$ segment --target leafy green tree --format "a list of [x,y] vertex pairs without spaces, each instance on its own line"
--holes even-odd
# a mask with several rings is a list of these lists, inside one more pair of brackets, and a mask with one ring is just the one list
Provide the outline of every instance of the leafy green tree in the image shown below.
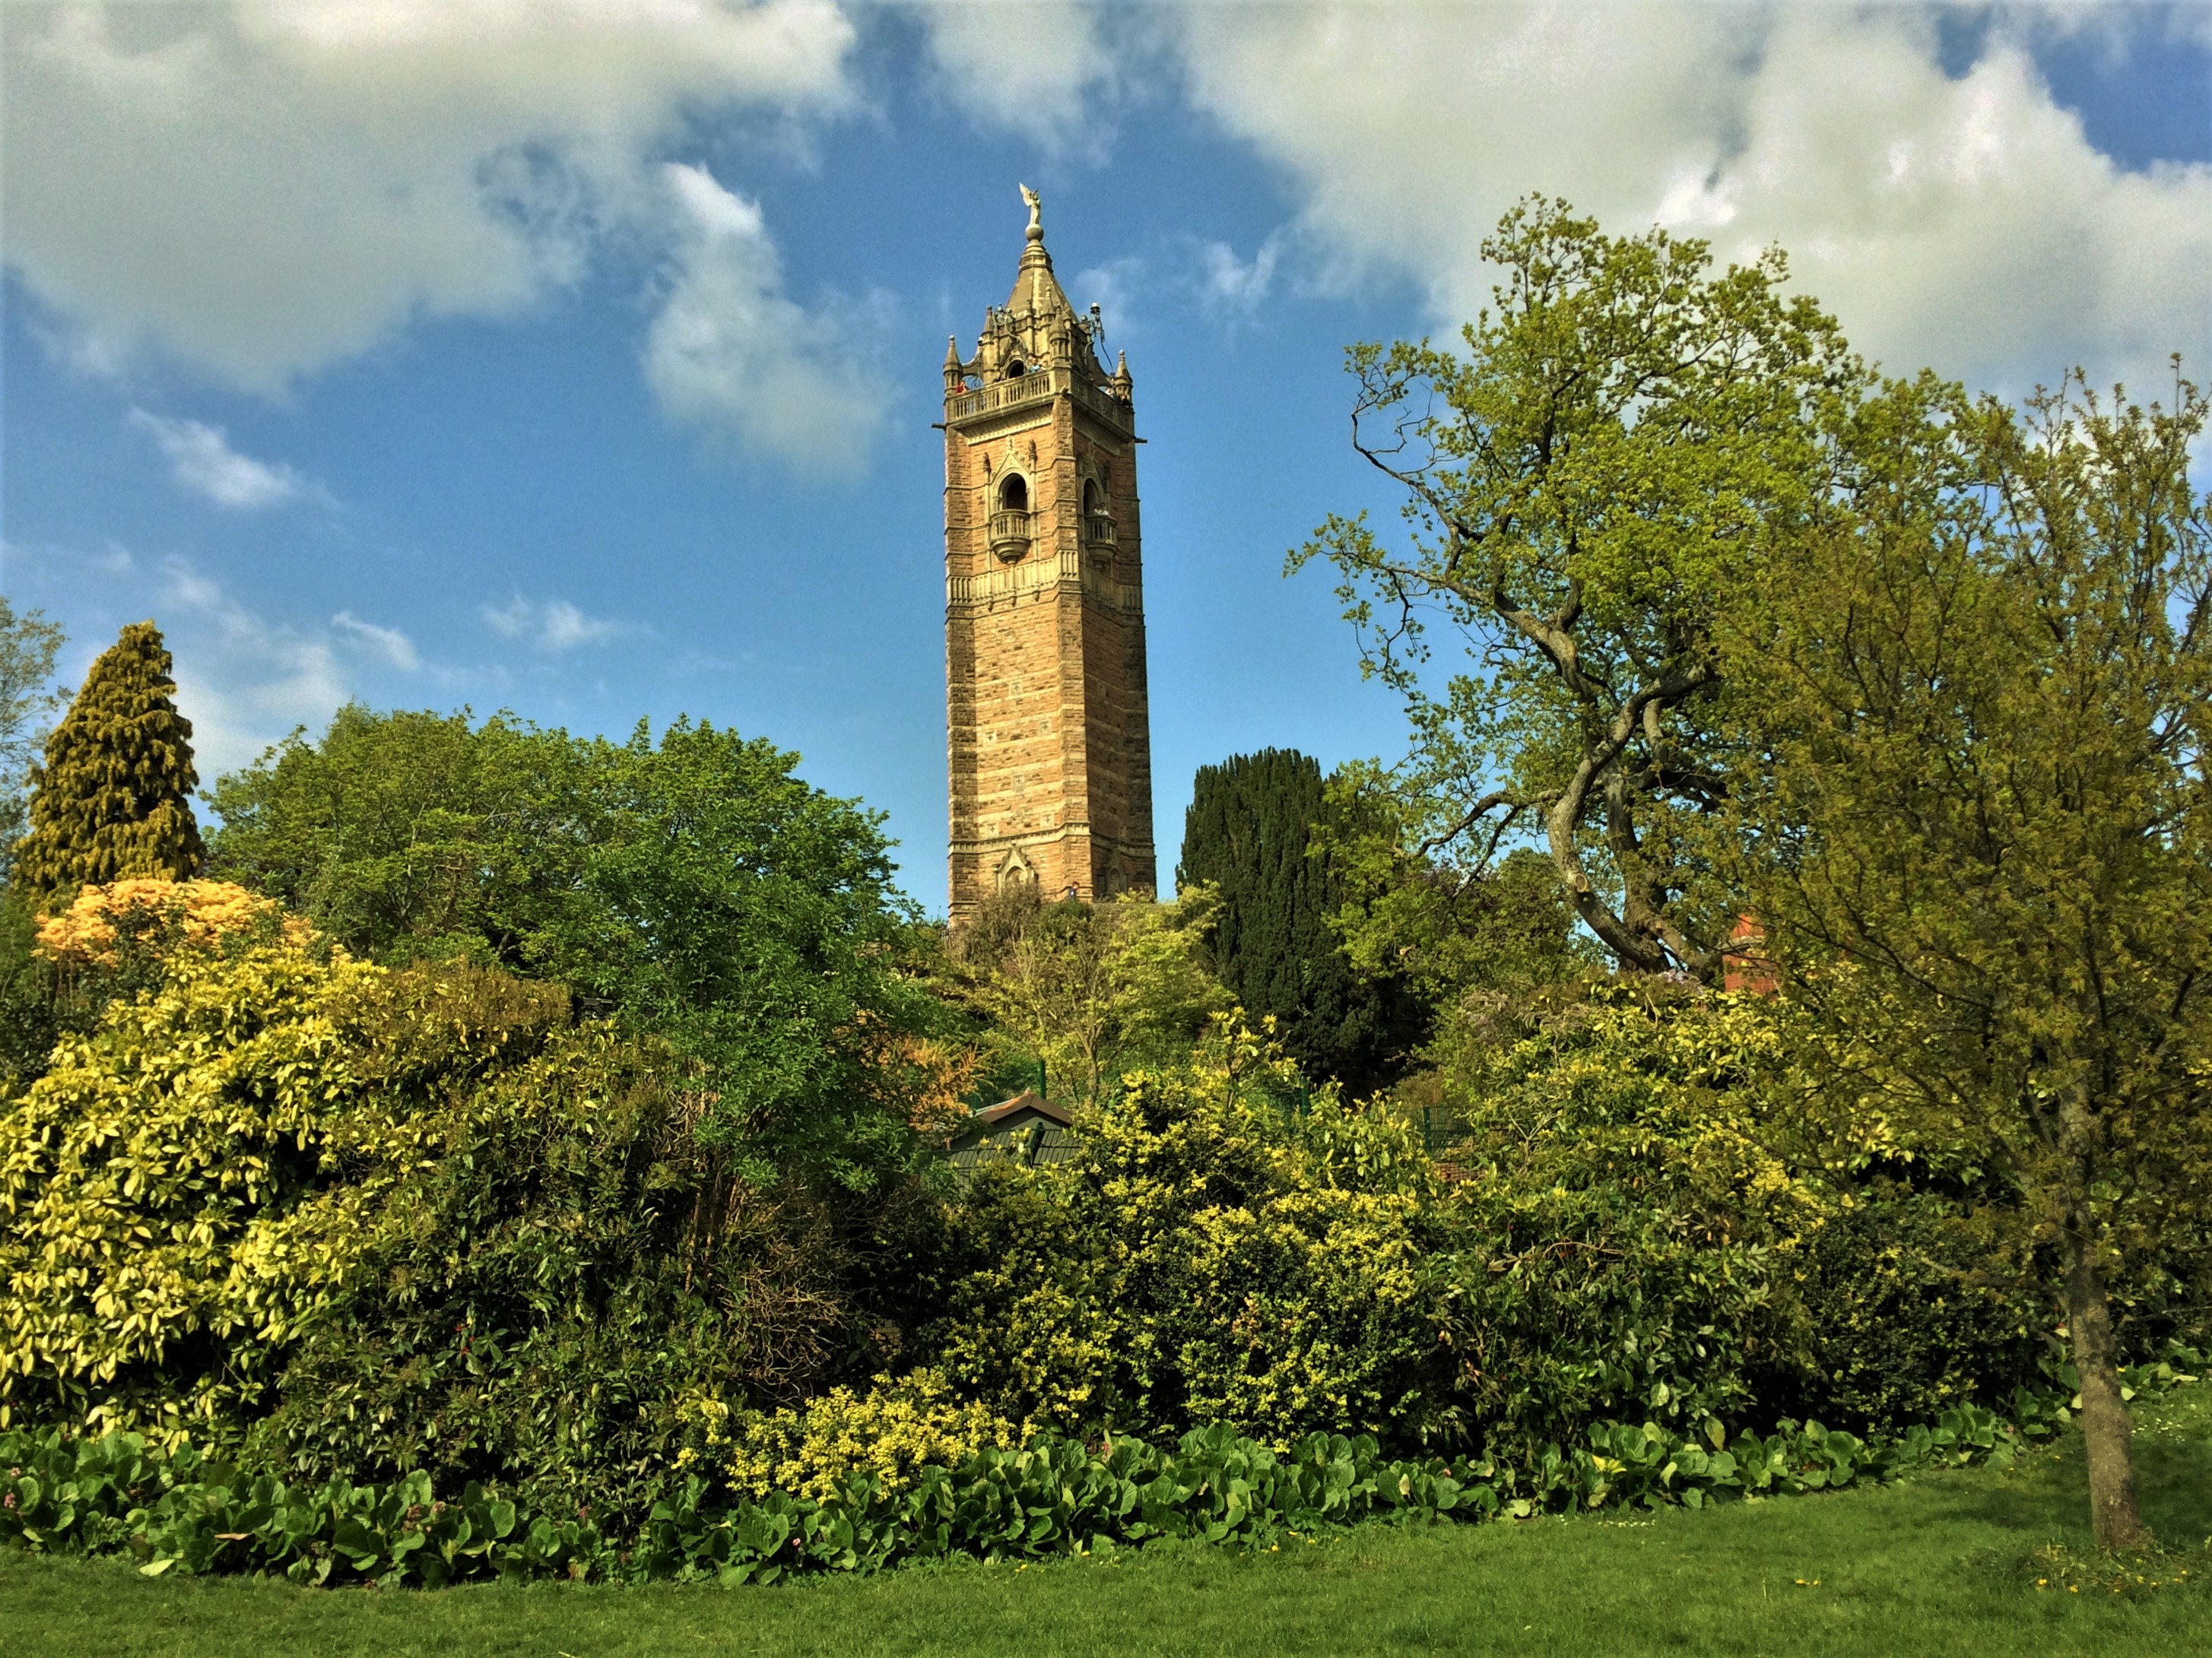
[[1397,779],[1370,762],[1341,767],[1328,783],[1333,809],[1320,830],[1343,896],[1332,924],[1360,972],[1400,976],[1437,1010],[1429,1044],[1449,1043],[1470,1008],[1505,1004],[1527,1009],[1555,987],[1580,985],[1603,970],[1603,957],[1581,931],[1552,860],[1531,847],[1516,847],[1477,865],[1427,858],[1419,849],[1427,804],[1407,796]]
[[1949,1159],[1985,1168],[2015,1196],[2032,1244],[2021,1264],[2063,1310],[2080,1384],[2094,1534],[2107,1547],[2148,1541],[2136,1504],[2110,1286],[2136,1265],[2206,1237],[2212,1174],[2212,516],[2188,479],[2188,451],[2207,422],[2204,398],[2181,381],[2172,410],[2099,399],[2075,378],[2020,412],[1929,380],[1893,387],[1863,410],[1850,434],[1850,522],[1804,544],[1765,618],[1737,646],[1762,677],[1758,720],[1771,767],[1739,790],[1735,862],[1787,990],[1818,1032],[1806,1060],[1825,1070],[1820,1103],[1843,1160]]
[[151,621],[125,627],[114,646],[96,660],[62,721],[45,743],[45,764],[33,769],[32,832],[16,847],[15,877],[27,891],[43,899],[81,885],[135,877],[186,878],[198,872],[204,850],[189,798],[198,781],[190,745],[191,725],[175,708],[170,654]]
[[[1826,483],[1823,423],[1862,378],[1834,325],[1808,298],[1784,299],[1780,252],[1712,275],[1707,244],[1662,232],[1612,239],[1559,203],[1530,200],[1510,211],[1482,251],[1504,270],[1496,307],[1464,329],[1464,355],[1413,343],[1353,348],[1355,447],[1406,494],[1404,544],[1387,546],[1364,519],[1331,517],[1289,563],[1328,559],[1361,640],[1364,669],[1402,694],[1412,724],[1413,753],[1397,776],[1419,864],[1477,872],[1517,835],[1540,835],[1575,914],[1624,969],[1680,969],[1717,983],[1735,913],[1680,831],[1725,796],[1727,759],[1714,740],[1723,667],[1713,641],[1716,619],[1760,588],[1768,561],[1822,508]],[[1470,659],[1437,683],[1426,665],[1437,624],[1463,636]]]
[[542,731],[503,714],[474,726],[467,714],[404,711],[380,714],[354,704],[339,710],[319,743],[297,732],[250,768],[219,779],[209,796],[222,822],[209,848],[214,869],[283,901],[357,956],[396,965],[419,959],[467,958],[530,971],[530,944],[578,895],[586,852],[605,829],[583,776],[589,750],[558,731]]
[[46,738],[45,718],[64,706],[67,699],[51,689],[56,657],[64,639],[61,630],[37,610],[19,614],[4,597],[0,595],[0,878],[4,878],[27,823],[26,775],[32,759]]
[[796,776],[798,756],[764,740],[679,720],[654,744],[642,723],[628,744],[592,743],[581,752],[586,816],[597,824],[581,861],[580,892],[526,944],[525,955],[631,1026],[656,1033],[701,1064],[715,1102],[701,1118],[702,1137],[726,1147],[764,1181],[776,1169],[805,1166],[860,1189],[905,1166],[913,1151],[905,1120],[882,1108],[872,1084],[880,1034],[933,1029],[937,1005],[900,967],[899,949],[913,907],[897,893],[880,815],[823,793]]
[[1170,906],[1129,896],[1094,905],[1073,900],[1043,906],[1018,896],[994,902],[954,941],[969,977],[963,994],[988,1023],[985,1042],[1013,1065],[1042,1061],[1054,1093],[1096,1101],[1127,1070],[1185,1060],[1216,1013],[1226,1011],[1231,999],[1200,959],[1215,905],[1210,888],[1186,891]]
[[697,1072],[700,1133],[761,1185],[799,1167],[858,1188],[903,1167],[914,1151],[907,1121],[884,1105],[879,1078],[885,1040],[933,1029],[941,1014],[899,961],[912,908],[896,892],[879,817],[813,788],[796,775],[797,757],[766,741],[679,720],[655,743],[642,725],[627,743],[582,739],[499,717],[472,728],[465,714],[375,714],[342,710],[320,744],[297,738],[213,792],[225,820],[212,848],[217,867],[299,909],[357,953],[386,962],[469,957],[569,984],[582,1010],[660,1036]]
[[1326,814],[1323,777],[1317,762],[1295,750],[1267,750],[1198,768],[1176,879],[1179,888],[1209,883],[1219,896],[1207,952],[1217,975],[1253,1017],[1272,1017],[1284,1049],[1311,1072],[1335,1079],[1358,1096],[1370,1094],[1393,1080],[1422,1034],[1424,1010],[1400,981],[1387,973],[1364,977],[1354,969],[1330,922],[1346,898],[1331,859],[1316,836]]

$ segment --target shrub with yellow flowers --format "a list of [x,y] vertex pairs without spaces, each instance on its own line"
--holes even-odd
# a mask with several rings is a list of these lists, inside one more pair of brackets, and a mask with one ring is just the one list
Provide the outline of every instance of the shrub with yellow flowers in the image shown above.
[[1280,1052],[1233,1016],[1220,1017],[1188,1065],[1126,1075],[1117,1093],[1078,1114],[1079,1156],[1037,1171],[985,1165],[968,1187],[945,1293],[947,1313],[929,1334],[945,1372],[1004,1418],[1061,1429],[1173,1435],[1191,1425],[1230,1424],[1270,1445],[1287,1445],[1310,1431],[1370,1432],[1401,1442],[1429,1432],[1424,1372],[1435,1354],[1424,1261],[1439,1242],[1437,1173],[1414,1132],[1387,1114],[1346,1105],[1332,1089],[1309,1095]]
[[567,1005],[560,992],[524,987],[518,1006],[487,1008],[477,984],[437,983],[353,962],[268,904],[222,884],[134,882],[84,894],[46,928],[45,948],[94,963],[131,938],[134,918],[156,918],[158,973],[149,990],[107,1000],[91,1029],[62,1035],[41,1078],[0,1101],[0,1420],[18,1416],[149,1429],[168,1439],[217,1435],[266,1393],[278,1355],[343,1289],[374,1226],[380,1197],[422,1157],[419,1108],[447,1083],[515,1048]]
[[1008,1421],[977,1401],[958,1398],[942,1371],[921,1368],[902,1376],[878,1375],[866,1393],[840,1385],[808,1400],[802,1408],[764,1412],[733,1410],[724,1401],[702,1396],[685,1401],[682,1413],[691,1432],[677,1461],[679,1467],[699,1467],[720,1478],[732,1491],[758,1497],[776,1490],[821,1500],[839,1491],[855,1471],[875,1474],[888,1492],[909,1489],[924,1467],[954,1467],[980,1449],[1018,1448],[1028,1436],[1025,1425]]

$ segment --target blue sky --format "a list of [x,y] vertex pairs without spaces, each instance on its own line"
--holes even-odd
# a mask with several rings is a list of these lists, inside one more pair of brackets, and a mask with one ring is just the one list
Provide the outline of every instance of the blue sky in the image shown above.
[[0,15],[4,203],[0,588],[65,626],[72,677],[124,623],[151,614],[167,631],[210,776],[343,703],[514,711],[543,723],[612,734],[687,712],[799,750],[810,780],[887,811],[910,893],[941,908],[945,825],[939,364],[1011,286],[1024,219],[1015,183],[1036,185],[1059,275],[1130,358],[1141,433],[1158,839],[1170,870],[1194,766],[1270,744],[1336,761],[1401,749],[1396,707],[1363,683],[1325,573],[1281,579],[1282,556],[1329,511],[1389,507],[1348,451],[1341,348],[1352,340],[1449,331],[1486,293],[1481,235],[1526,191],[1562,193],[1624,232],[1662,222],[1735,256],[1774,240],[1869,355],[2015,393],[2072,364],[2151,390],[2177,349],[2201,374],[2212,340],[2212,7],[1574,6],[721,6],[705,0],[347,0],[327,5],[50,7],[10,0]]

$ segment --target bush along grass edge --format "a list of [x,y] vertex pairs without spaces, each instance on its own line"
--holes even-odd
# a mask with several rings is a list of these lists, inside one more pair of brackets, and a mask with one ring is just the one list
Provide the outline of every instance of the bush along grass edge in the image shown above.
[[[1717,1422],[1693,1437],[1653,1424],[1598,1424],[1583,1447],[1549,1447],[1527,1467],[1385,1458],[1372,1437],[1316,1434],[1280,1455],[1223,1426],[1190,1431],[1168,1451],[1126,1436],[1097,1446],[1057,1436],[921,1471],[911,1487],[890,1491],[873,1473],[855,1473],[825,1501],[784,1494],[724,1504],[696,1475],[655,1506],[635,1535],[611,1535],[591,1519],[533,1513],[474,1484],[443,1500],[420,1471],[383,1488],[335,1479],[315,1489],[209,1460],[189,1448],[165,1455],[133,1433],[80,1438],[58,1429],[0,1430],[0,1542],[44,1552],[135,1556],[143,1572],[281,1574],[296,1583],[432,1587],[484,1579],[763,1582],[806,1573],[869,1571],[952,1555],[993,1560],[1105,1554],[1170,1539],[1244,1547],[1379,1519],[1431,1522],[1710,1503],[1839,1489],[1936,1467],[2009,1464],[2023,1445],[2056,1434],[2071,1417],[2064,1395],[2021,1391],[2008,1418],[1970,1403],[1881,1443],[1808,1421],[1729,1437]],[[2173,1359],[2129,1373],[2137,1395],[2148,1399],[2188,1381],[2202,1356],[2179,1349]]]

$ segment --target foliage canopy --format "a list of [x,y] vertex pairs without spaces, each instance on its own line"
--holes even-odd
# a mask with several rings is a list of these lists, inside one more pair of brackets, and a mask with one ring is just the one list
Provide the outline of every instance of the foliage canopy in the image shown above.
[[1176,876],[1178,890],[1208,883],[1219,897],[1206,952],[1218,978],[1255,1021],[1270,1018],[1286,1053],[1315,1074],[1335,1079],[1355,1096],[1369,1095],[1396,1077],[1422,1033],[1423,1009],[1395,975],[1358,973],[1330,926],[1346,897],[1328,842],[1316,835],[1327,813],[1319,763],[1296,751],[1269,749],[1198,768]]
[[[1723,669],[1714,627],[1732,604],[1759,591],[1768,561],[1822,508],[1828,463],[1821,431],[1830,406],[1863,379],[1834,325],[1807,298],[1784,299],[1780,252],[1713,275],[1707,245],[1660,231],[1613,239],[1559,203],[1530,199],[1507,213],[1482,252],[1505,272],[1491,311],[1464,329],[1465,355],[1407,343],[1353,348],[1355,446],[1406,494],[1404,545],[1390,547],[1360,518],[1331,517],[1289,563],[1328,559],[1362,641],[1363,666],[1405,697],[1413,749],[1396,778],[1424,860],[1476,873],[1516,835],[1540,835],[1577,915],[1623,969],[1654,972],[1677,968],[1717,983],[1734,914],[1681,830],[1724,797],[1726,762],[1716,728]],[[1435,684],[1426,665],[1435,626],[1462,635],[1468,658]]]
[[2112,1279],[2212,1225],[2212,805],[2206,768],[2212,706],[2212,515],[2188,479],[2188,454],[2208,416],[2197,388],[2179,381],[2172,410],[2096,398],[2075,379],[2018,411],[1928,379],[1893,387],[1856,416],[1850,519],[1802,546],[1765,616],[1736,646],[1765,668],[1755,715],[1771,764],[1740,788],[1728,853],[1795,1000],[1819,1033],[1829,1127],[1852,1158],[1944,1157],[1984,1165],[2020,1203],[2036,1248],[2020,1264],[2064,1306],[2082,1389],[2098,1537],[2112,1546],[2139,1543],[2110,1304]]
[[870,1084],[886,1036],[925,1036],[942,1015],[899,963],[911,908],[896,893],[879,816],[820,793],[796,776],[797,756],[726,730],[678,720],[655,743],[643,726],[623,744],[536,729],[500,716],[472,727],[465,715],[380,714],[343,709],[319,744],[297,738],[213,791],[225,823],[212,845],[217,867],[294,907],[356,953],[388,963],[460,957],[568,984],[583,1010],[657,1035],[702,1068],[702,1137],[732,1150],[763,1184],[800,1165],[856,1186],[890,1177],[911,1155],[902,1123],[875,1108]]

